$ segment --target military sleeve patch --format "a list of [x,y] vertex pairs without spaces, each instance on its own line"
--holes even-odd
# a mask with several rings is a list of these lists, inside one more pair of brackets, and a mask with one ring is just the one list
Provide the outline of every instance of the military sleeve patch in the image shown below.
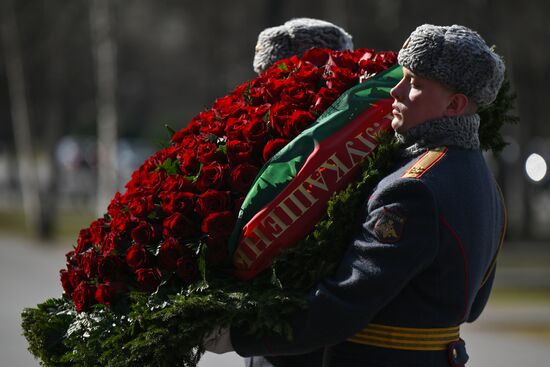
[[374,226],[373,231],[379,241],[386,243],[393,243],[399,241],[401,237],[404,227],[406,221],[406,217],[400,213],[398,211],[386,208],[383,208],[383,213],[379,219],[376,222]]

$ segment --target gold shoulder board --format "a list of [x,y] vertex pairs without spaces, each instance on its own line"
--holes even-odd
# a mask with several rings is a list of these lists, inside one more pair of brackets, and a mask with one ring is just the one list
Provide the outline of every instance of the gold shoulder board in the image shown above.
[[411,167],[407,169],[401,177],[406,178],[419,178],[431,168],[440,160],[441,160],[446,153],[449,148],[443,147],[438,147],[430,150],[423,154]]

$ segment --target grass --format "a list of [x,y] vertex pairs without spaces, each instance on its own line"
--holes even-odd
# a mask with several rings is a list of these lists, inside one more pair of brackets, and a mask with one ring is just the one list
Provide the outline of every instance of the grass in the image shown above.
[[495,287],[491,293],[490,302],[495,304],[532,303],[538,303],[536,304],[545,303],[547,304],[550,309],[550,289],[546,288],[517,288]]
[[[78,211],[62,211],[57,214],[56,217],[55,227],[53,233],[53,239],[69,240],[76,241],[80,229],[88,226],[96,217],[93,212],[84,210]],[[26,224],[24,213],[21,211],[14,211],[8,212],[4,211],[0,211],[0,233],[8,233],[26,237],[32,237],[34,236],[29,229]]]

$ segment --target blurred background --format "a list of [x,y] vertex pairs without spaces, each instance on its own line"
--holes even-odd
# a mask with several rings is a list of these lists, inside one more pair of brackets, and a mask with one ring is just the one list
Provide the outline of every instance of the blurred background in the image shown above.
[[[411,31],[420,24],[462,24],[477,30],[504,57],[513,90],[517,95],[515,115],[520,118],[520,124],[504,126],[503,132],[508,145],[499,156],[486,155],[505,196],[509,214],[508,236],[499,260],[495,291],[482,320],[464,330],[474,366],[545,366],[550,355],[542,346],[550,346],[550,171],[550,127],[546,105],[550,100],[550,49],[550,2],[543,0],[523,2],[504,0],[433,1],[377,0],[264,0],[204,1],[29,0],[0,0],[0,290],[2,297],[0,312],[0,366],[38,366],[25,350],[25,339],[20,336],[19,315],[22,309],[61,294],[57,271],[64,266],[64,255],[76,240],[79,229],[104,212],[110,198],[127,183],[134,168],[169,139],[165,124],[178,131],[194,116],[239,84],[254,77],[252,63],[257,34],[266,27],[278,25],[293,17],[306,16],[328,20],[345,28],[353,37],[355,46],[397,51]],[[208,355],[202,365],[242,365],[234,354],[217,358]]]

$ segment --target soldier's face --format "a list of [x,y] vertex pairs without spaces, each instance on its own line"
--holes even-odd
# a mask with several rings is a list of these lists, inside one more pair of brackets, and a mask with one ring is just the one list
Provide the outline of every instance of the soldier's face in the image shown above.
[[393,129],[399,133],[403,133],[411,128],[430,120],[442,117],[447,115],[447,111],[451,103],[454,92],[445,87],[437,81],[422,77],[416,75],[407,68],[403,68],[403,79],[392,89],[390,93],[394,100],[392,113],[393,117],[391,124]]

